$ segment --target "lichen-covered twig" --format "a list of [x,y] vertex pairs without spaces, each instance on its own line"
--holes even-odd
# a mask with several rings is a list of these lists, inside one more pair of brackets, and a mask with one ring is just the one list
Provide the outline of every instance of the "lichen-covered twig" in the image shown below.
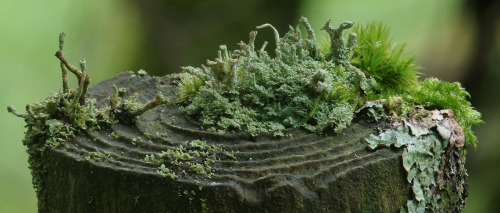
[[[62,61],[60,64],[62,73],[63,87],[63,93],[67,93],[69,90],[68,84],[67,81],[67,71],[68,71],[66,67]],[[63,31],[59,36],[59,51],[61,51],[61,54],[64,55],[63,51],[64,45],[64,40],[65,34]],[[57,53],[56,54],[57,56]]]
[[250,53],[254,53],[255,51],[255,41],[257,33],[257,31],[251,31],[249,34],[250,40],[249,38]]
[[87,60],[83,59],[80,61],[80,65],[83,72],[84,79],[79,89],[81,94],[80,93],[79,102],[82,105],[86,104],[85,103],[85,97],[88,90],[88,87],[90,83],[90,78],[86,73],[86,61]]
[[136,110],[132,112],[131,113],[132,117],[136,117],[144,113],[144,112],[157,106],[165,103],[169,101],[169,99],[164,97],[163,97],[162,93],[158,91],[156,94],[156,95],[155,99],[154,99],[143,105],[143,106]]
[[80,80],[79,81],[79,86],[78,90],[76,94],[73,98],[71,102],[70,110],[74,108],[78,104],[79,104],[83,105],[85,102],[85,96],[87,92],[88,88],[88,86],[90,83],[90,77],[86,75],[86,60],[84,59],[83,58],[80,62],[80,66],[82,70],[82,76],[84,76],[84,78]]
[[72,65],[66,60],[63,48],[64,48],[64,40],[65,34],[66,33],[62,32],[59,37],[59,49],[56,53],[55,56],[60,60],[62,65],[61,67],[63,74],[63,91],[66,86],[67,89],[67,76],[68,75],[64,74],[68,70],[73,73],[77,77],[79,85],[80,84],[82,80],[83,81],[85,77],[81,71],[76,67]]
[[19,113],[15,107],[11,105],[10,104],[7,108],[9,113],[11,113],[18,117],[27,118],[28,116],[29,115],[25,113],[23,114]]

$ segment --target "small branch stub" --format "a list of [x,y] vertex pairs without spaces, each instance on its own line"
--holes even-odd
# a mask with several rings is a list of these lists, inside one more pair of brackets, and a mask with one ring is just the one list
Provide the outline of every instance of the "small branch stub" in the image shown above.
[[142,114],[148,110],[153,108],[157,106],[168,102],[168,98],[165,98],[162,94],[162,93],[158,91],[156,94],[156,95],[155,99],[152,100],[147,103],[140,108],[132,112],[131,111],[132,117],[136,117]]

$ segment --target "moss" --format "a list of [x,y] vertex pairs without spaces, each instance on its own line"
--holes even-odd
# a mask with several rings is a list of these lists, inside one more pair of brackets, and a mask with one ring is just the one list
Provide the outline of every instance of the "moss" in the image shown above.
[[399,90],[404,90],[407,88],[416,84],[420,66],[413,64],[416,56],[407,56],[405,53],[405,44],[398,45],[390,40],[390,35],[389,28],[381,23],[375,23],[373,22],[366,25],[356,25],[353,30],[358,36],[357,39],[357,44],[353,51],[353,55],[351,59],[351,64],[352,64],[361,70],[366,72],[373,78],[380,82],[383,87],[395,87]]
[[[418,65],[412,64],[415,57],[406,55],[403,45],[394,45],[389,38],[389,29],[381,24],[356,25],[352,33],[344,34],[354,23],[344,22],[334,29],[328,21],[323,28],[330,37],[321,47],[316,44],[316,36],[306,19],[302,18],[297,26],[281,37],[276,29],[270,24],[261,25],[257,29],[270,28],[275,34],[276,56],[272,57],[265,49],[267,42],[259,49],[255,48],[256,31],[250,33],[249,43],[239,43],[239,49],[230,52],[225,45],[220,46],[218,57],[199,67],[184,67],[183,72],[176,77],[179,85],[177,101],[182,111],[199,120],[203,129],[223,134],[230,132],[244,131],[254,136],[261,133],[271,133],[278,137],[284,137],[284,128],[302,128],[319,133],[341,133],[358,115],[366,112],[375,120],[390,116],[401,118],[410,117],[419,120],[425,119],[425,112],[413,113],[421,105],[430,109],[452,109],[465,135],[465,145],[477,146],[477,141],[471,129],[475,125],[481,123],[481,114],[474,109],[468,100],[469,95],[458,82],[450,83],[431,78],[419,81]],[[167,102],[161,93],[157,93],[156,98],[144,104],[139,101],[137,95],[122,97],[125,92],[115,86],[108,105],[99,109],[95,107],[95,100],[85,98],[90,83],[85,60],[80,61],[80,69],[68,63],[63,52],[64,34],[60,34],[60,50],[55,54],[60,61],[63,80],[62,91],[26,107],[26,113],[20,113],[12,106],[7,107],[9,112],[24,119],[28,128],[23,142],[30,156],[29,162],[33,177],[33,183],[40,199],[44,199],[41,176],[45,171],[43,162],[36,162],[44,155],[47,148],[55,148],[90,129],[103,129],[114,123],[133,125],[135,118],[151,108]],[[396,145],[405,146],[404,163],[414,189],[415,200],[408,202],[407,209],[418,209],[424,206],[458,199],[450,181],[438,174],[436,183],[434,184],[435,167],[439,138],[447,134],[438,127],[432,131],[409,126],[406,130],[388,132],[370,139],[373,148],[382,144],[389,145],[411,135],[423,141],[408,139],[409,143]],[[215,174],[209,165],[220,158],[235,158],[218,146],[208,145],[202,141],[196,140],[157,154],[147,155],[144,160],[159,164],[157,174],[175,179],[183,176],[183,171],[209,178]],[[431,184],[440,186],[441,193],[430,200],[424,198]],[[67,72],[73,73],[78,81],[78,88],[73,90],[67,88]],[[466,171],[457,164],[456,168],[440,168],[440,171],[461,171],[460,182]],[[102,153],[93,153],[86,157],[96,160],[103,160]],[[461,163],[465,157],[465,148],[460,148]],[[156,136],[167,137],[166,133],[156,132]],[[145,71],[139,71],[137,78],[145,75]],[[303,36],[300,26],[304,27],[307,35]],[[139,138],[130,139],[132,143],[143,139]],[[457,154],[446,152],[445,156],[453,156]],[[171,123],[175,123],[175,117],[171,115]],[[113,131],[109,137],[118,137]],[[443,158],[453,162],[453,157]]]

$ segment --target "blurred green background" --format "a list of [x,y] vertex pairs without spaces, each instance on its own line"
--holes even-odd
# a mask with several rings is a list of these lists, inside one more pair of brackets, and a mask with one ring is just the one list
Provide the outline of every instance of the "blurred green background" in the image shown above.
[[[500,196],[499,144],[500,114],[500,17],[500,4],[492,0],[408,0],[404,1],[392,0],[367,1],[353,0],[280,0],[274,1],[254,0],[244,4],[229,0],[204,1],[200,0],[136,0],[120,1],[116,0],[100,1],[95,0],[77,1],[49,0],[42,1],[28,0],[2,0],[0,4],[0,73],[0,105],[4,110],[0,112],[0,134],[3,138],[0,142],[0,212],[37,212],[36,199],[27,162],[27,155],[21,141],[25,130],[23,120],[7,113],[6,105],[14,105],[23,112],[24,106],[61,89],[61,80],[58,60],[53,56],[58,47],[58,34],[62,31],[67,32],[65,50],[69,62],[76,64],[81,57],[87,59],[87,65],[93,84],[123,71],[144,69],[152,74],[161,75],[180,71],[179,67],[185,65],[199,65],[209,58],[213,59],[220,44],[227,44],[232,50],[240,40],[247,41],[249,32],[258,25],[269,22],[284,34],[289,24],[295,25],[301,15],[306,16],[319,35],[323,34],[319,29],[327,19],[332,19],[332,25],[347,20],[363,23],[370,21],[382,21],[391,27],[394,42],[407,42],[409,50],[418,56],[417,63],[423,66],[426,76],[434,76],[447,81],[461,81],[472,96],[471,102],[483,115],[485,124],[475,128],[479,141],[478,150],[469,149],[467,166],[469,173],[469,197],[464,212],[500,212],[497,201]],[[271,32],[261,31],[256,42],[273,41]],[[70,86],[76,87],[74,80]]]

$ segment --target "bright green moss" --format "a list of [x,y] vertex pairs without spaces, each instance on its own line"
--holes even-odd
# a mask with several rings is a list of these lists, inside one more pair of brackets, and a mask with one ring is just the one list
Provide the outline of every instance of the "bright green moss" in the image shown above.
[[405,53],[405,44],[398,45],[390,40],[389,28],[381,23],[370,23],[366,25],[356,25],[353,30],[358,35],[357,40],[357,44],[353,51],[353,55],[351,59],[351,64],[362,70],[370,74],[370,76],[379,82],[387,89],[396,87],[399,90],[403,90],[416,84],[420,67],[414,64],[415,56],[408,57]]
[[459,82],[450,83],[441,81],[435,78],[428,78],[421,82],[410,92],[405,95],[405,100],[415,102],[431,108],[452,109],[456,115],[457,119],[465,134],[465,139],[468,144],[472,144],[476,149],[477,145],[477,140],[471,129],[473,125],[477,125],[483,122],[481,119],[481,114],[472,107],[470,102],[466,99],[471,96],[461,85]]

